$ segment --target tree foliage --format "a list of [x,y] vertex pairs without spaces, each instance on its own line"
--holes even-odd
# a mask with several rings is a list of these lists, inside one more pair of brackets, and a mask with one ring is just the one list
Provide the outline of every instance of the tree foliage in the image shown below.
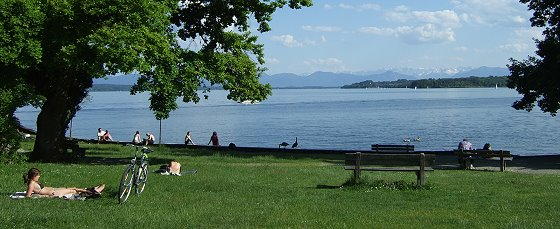
[[6,88],[12,91],[17,84],[23,88],[14,101],[23,101],[11,107],[16,108],[34,101],[40,101],[41,111],[37,120],[37,137],[32,159],[51,160],[62,154],[68,123],[80,108],[80,104],[92,86],[93,79],[121,73],[138,72],[141,76],[131,90],[133,94],[146,91],[150,92],[150,107],[154,112],[157,119],[166,119],[171,111],[177,108],[176,99],[181,97],[184,102],[196,102],[200,100],[197,89],[206,82],[222,85],[229,93],[228,98],[239,102],[247,100],[256,101],[265,99],[271,92],[271,86],[259,84],[258,78],[263,69],[259,66],[264,63],[263,45],[257,43],[257,37],[250,32],[250,21],[254,20],[259,24],[258,31],[265,32],[270,30],[268,23],[275,10],[286,5],[295,9],[311,5],[311,0],[181,0],[153,0],[149,1],[123,0],[102,1],[96,0],[2,0],[0,4],[0,75],[2,81],[12,82]]
[[522,109],[530,111],[534,108],[535,102],[543,111],[555,116],[560,106],[560,1],[524,0],[520,0],[521,3],[527,4],[529,9],[534,11],[530,20],[533,27],[543,27],[544,40],[536,40],[537,49],[536,53],[539,57],[530,57],[526,60],[521,61],[510,59],[511,63],[508,66],[511,73],[508,84],[508,87],[516,89],[523,97],[512,105],[516,109]]

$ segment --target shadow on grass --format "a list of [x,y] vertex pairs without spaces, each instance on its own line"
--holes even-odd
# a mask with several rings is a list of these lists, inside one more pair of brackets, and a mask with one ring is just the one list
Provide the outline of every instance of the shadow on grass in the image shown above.
[[[75,160],[69,163],[74,164],[78,164],[99,165],[120,165],[129,164],[132,158],[133,157],[120,157],[116,158],[108,157],[86,156],[87,157],[79,158],[75,159]],[[149,157],[148,163],[151,165],[167,164],[169,163],[171,159],[167,158],[153,157]]]
[[354,180],[353,178],[349,178],[346,182],[339,186],[327,185],[317,185],[315,189],[332,189],[355,190],[369,190],[378,189],[401,190],[428,190],[432,189],[431,185],[427,184],[423,186],[419,186],[413,182],[407,182],[402,180],[396,181],[375,180],[371,181],[363,179]]
[[164,153],[169,155],[186,156],[226,156],[240,158],[250,158],[268,156],[277,158],[282,159],[297,160],[306,159],[318,159],[325,163],[338,164],[342,163],[345,157],[345,154],[322,154],[290,153],[289,151],[285,152],[252,152],[232,151],[228,151],[204,149],[170,148],[163,148],[167,151]]

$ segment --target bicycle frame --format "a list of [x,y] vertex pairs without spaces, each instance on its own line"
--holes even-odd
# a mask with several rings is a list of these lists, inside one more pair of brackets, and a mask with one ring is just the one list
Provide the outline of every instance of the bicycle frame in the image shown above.
[[[144,190],[147,179],[148,173],[148,157],[147,153],[152,151],[146,147],[135,146],[136,148],[134,155],[127,167],[126,167],[121,179],[119,187],[119,202],[124,203],[128,198],[134,186],[136,194],[140,194]],[[139,154],[141,148],[142,153]]]

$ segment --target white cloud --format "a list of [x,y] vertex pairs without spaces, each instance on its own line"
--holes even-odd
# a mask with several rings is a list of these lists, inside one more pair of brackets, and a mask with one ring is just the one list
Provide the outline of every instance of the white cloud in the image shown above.
[[468,51],[468,48],[464,46],[459,46],[461,47],[457,47],[453,49],[457,51],[463,51],[461,52]]
[[499,48],[503,50],[516,52],[521,53],[529,51],[529,50],[533,47],[526,43],[509,43],[511,44],[507,44],[499,46]]
[[460,12],[461,18],[464,21],[468,23],[480,24],[492,26],[497,25],[508,25],[512,26],[525,25],[529,24],[530,13],[526,11],[526,6],[521,3],[517,0],[453,0],[452,3],[455,7],[456,10]]
[[327,40],[323,34],[321,37],[321,41],[324,42],[328,41]]
[[386,19],[390,21],[402,22],[406,22],[411,18],[410,11],[407,6],[401,5],[394,8],[394,9],[387,12],[385,14]]
[[337,72],[346,71],[347,69],[342,60],[338,59],[339,58],[329,57],[331,58],[327,58],[309,59],[304,61],[303,63],[307,66],[310,71],[318,71],[316,70],[326,71]]
[[434,24],[438,24],[447,27],[456,27],[460,25],[460,21],[459,17],[454,11],[450,10],[444,10],[440,11],[412,11],[412,16],[413,14],[414,18],[421,22],[429,23]]
[[391,28],[387,28],[371,27],[361,27],[358,31],[363,33],[377,35],[394,35],[395,33],[395,29]]
[[360,4],[360,8],[364,10],[380,10],[381,8],[381,6],[377,4],[371,3],[366,3],[361,5]]
[[302,43],[307,46],[315,46],[317,45],[317,41],[306,39],[302,42]]
[[342,30],[340,27],[332,26],[315,26],[306,25],[302,26],[302,29],[307,31],[322,32],[338,32]]
[[341,4],[337,4],[339,5],[337,6],[343,9],[354,9],[356,8],[352,5],[348,5],[343,3],[339,3]]
[[348,10],[362,11],[371,10],[380,10],[381,8],[381,6],[377,4],[373,3],[356,4],[352,4],[341,3],[334,5],[329,4],[325,4],[324,7],[326,9],[331,9],[338,8]]
[[402,26],[394,28],[363,27],[359,29],[360,32],[369,34],[389,36],[393,36],[400,39],[406,43],[410,44],[431,43],[441,43],[451,41],[455,41],[454,32],[451,28],[441,28],[432,24],[427,24],[423,25],[414,27],[410,26]]
[[536,46],[533,39],[537,39],[542,40],[543,38],[542,32],[542,28],[535,28],[531,27],[526,29],[518,29],[513,31],[513,35],[508,42],[498,47],[499,49],[511,52],[522,53],[526,53],[528,54],[536,49]]
[[265,58],[265,62],[268,64],[277,64],[281,62],[276,58],[272,57],[270,58]]
[[518,39],[525,39],[530,40],[535,38],[536,39],[542,40],[544,37],[542,33],[544,29],[540,28],[531,27],[531,28],[524,29],[520,29],[514,30],[514,33]]
[[272,35],[272,40],[281,42],[283,46],[288,47],[302,47],[303,45],[303,43],[296,40],[292,35],[286,34],[287,35],[273,36]]
[[427,23],[431,24],[438,25],[445,27],[456,27],[460,26],[460,17],[455,11],[451,10],[429,11],[411,11],[408,7],[400,5],[391,10],[385,13],[385,18],[390,21],[395,22],[421,24]]
[[410,10],[407,6],[401,5],[385,12],[385,19],[394,23],[406,24],[405,25],[391,28],[367,27],[362,27],[359,31],[364,33],[389,36],[394,36],[409,44],[434,43],[440,43],[444,42],[455,41],[455,34],[454,29],[461,26],[461,18],[455,11],[451,10],[425,11],[416,11]]

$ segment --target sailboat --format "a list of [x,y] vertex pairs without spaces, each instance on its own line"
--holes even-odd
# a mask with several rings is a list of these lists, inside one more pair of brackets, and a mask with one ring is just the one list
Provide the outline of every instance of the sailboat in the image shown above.
[[498,89],[498,84],[496,84],[495,87],[495,89]]

